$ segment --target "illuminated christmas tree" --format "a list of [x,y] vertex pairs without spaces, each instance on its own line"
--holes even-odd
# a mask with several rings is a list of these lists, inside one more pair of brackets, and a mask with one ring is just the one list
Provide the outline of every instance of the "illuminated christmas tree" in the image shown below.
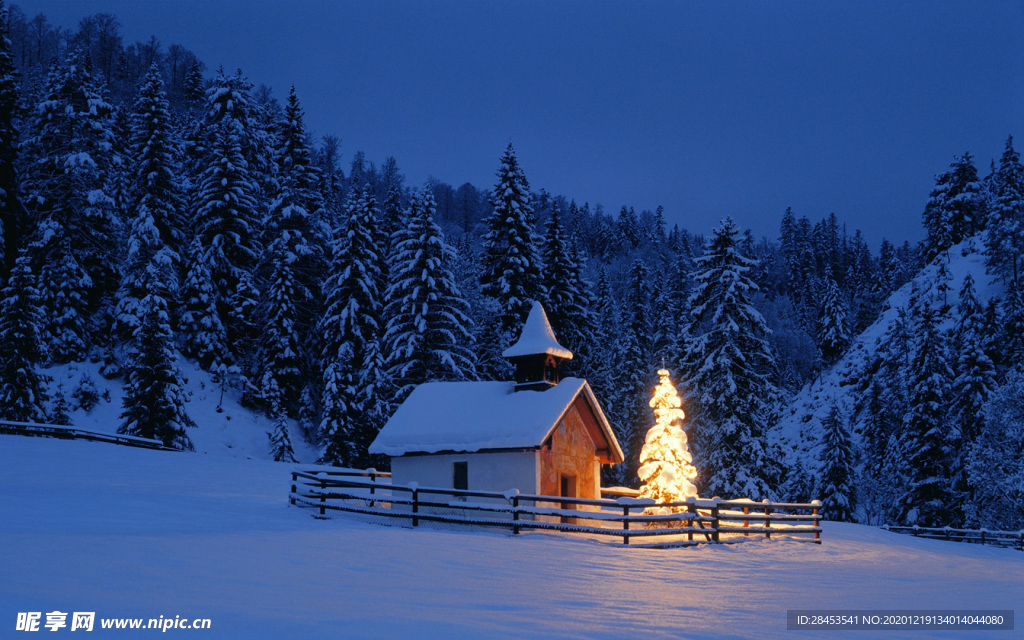
[[[648,431],[645,443],[641,451],[638,475],[643,484],[640,489],[640,497],[653,499],[658,503],[677,502],[698,494],[694,483],[697,473],[687,446],[687,437],[679,423],[685,417],[681,407],[681,400],[665,369],[658,370],[660,381],[649,404],[654,409],[656,424]],[[667,514],[681,511],[682,508],[657,507],[646,511],[652,514]]]

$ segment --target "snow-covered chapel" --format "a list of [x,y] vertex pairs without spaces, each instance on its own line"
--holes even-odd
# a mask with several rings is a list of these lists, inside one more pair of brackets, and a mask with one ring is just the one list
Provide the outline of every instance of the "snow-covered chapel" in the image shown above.
[[624,454],[587,380],[560,377],[560,364],[574,355],[559,345],[541,303],[534,302],[518,341],[502,354],[515,366],[515,382],[431,382],[417,387],[382,429],[370,448],[370,452],[391,457],[392,481],[396,486],[415,482],[422,486],[489,491],[519,489],[520,493],[585,498],[600,498],[600,465],[622,463]]

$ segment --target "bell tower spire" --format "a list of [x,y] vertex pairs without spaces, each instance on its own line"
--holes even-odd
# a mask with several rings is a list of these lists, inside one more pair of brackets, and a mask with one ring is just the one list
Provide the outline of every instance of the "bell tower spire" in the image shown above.
[[563,361],[572,359],[573,354],[558,343],[542,305],[538,302],[534,301],[518,341],[503,352],[503,356],[515,366],[516,391],[527,390],[536,390],[541,391],[557,385],[560,379],[560,366]]

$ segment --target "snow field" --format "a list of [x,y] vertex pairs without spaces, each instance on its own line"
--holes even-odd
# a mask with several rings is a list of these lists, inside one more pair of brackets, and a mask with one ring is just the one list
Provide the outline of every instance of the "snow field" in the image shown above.
[[[1024,554],[1017,551],[918,539],[857,525],[824,523],[823,545],[775,541],[666,550],[631,549],[564,536],[529,534],[516,538],[495,532],[419,530],[364,524],[348,518],[321,521],[287,504],[290,465],[211,454],[144,451],[93,443],[0,435],[0,638],[13,637],[17,611],[96,611],[98,617],[203,617],[214,621],[205,638],[810,638],[831,636],[786,631],[786,609],[1013,609],[1024,600]],[[966,632],[846,632],[840,638],[957,638]],[[152,637],[152,631],[97,631],[97,637]],[[970,632],[969,639],[1014,637],[1006,632]]]

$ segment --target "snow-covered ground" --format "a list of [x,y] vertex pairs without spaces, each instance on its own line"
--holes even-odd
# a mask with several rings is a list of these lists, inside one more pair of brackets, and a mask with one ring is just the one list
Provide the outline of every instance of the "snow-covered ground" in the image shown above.
[[[670,550],[633,549],[587,540],[541,534],[512,536],[492,532],[419,530],[365,524],[342,518],[323,522],[287,504],[289,465],[214,454],[143,451],[98,443],[0,436],[0,638],[33,636],[14,632],[18,611],[96,611],[97,617],[210,618],[209,631],[170,630],[168,635],[219,638],[913,638],[1010,638],[1015,632],[799,632],[786,630],[786,609],[1013,609],[1024,602],[1024,552],[910,538],[863,526],[825,523],[822,546],[777,540]],[[97,631],[100,637],[153,637],[155,631]]]
[[[197,452],[238,457],[271,458],[267,433],[273,429],[272,421],[260,413],[244,407],[239,402],[240,393],[237,388],[229,387],[223,390],[211,379],[211,375],[197,366],[194,362],[179,356],[176,363],[182,376],[186,400],[186,410],[198,427],[186,431]],[[121,422],[123,390],[123,380],[119,378],[105,379],[99,374],[100,364],[90,362],[76,362],[52,366],[42,370],[51,380],[49,387],[51,395],[62,394],[69,405],[71,425],[80,429],[115,434]],[[312,464],[319,456],[318,452],[306,442],[294,421],[289,421],[291,439],[298,461]],[[73,396],[84,378],[92,379],[100,398],[98,403],[86,412]]]

